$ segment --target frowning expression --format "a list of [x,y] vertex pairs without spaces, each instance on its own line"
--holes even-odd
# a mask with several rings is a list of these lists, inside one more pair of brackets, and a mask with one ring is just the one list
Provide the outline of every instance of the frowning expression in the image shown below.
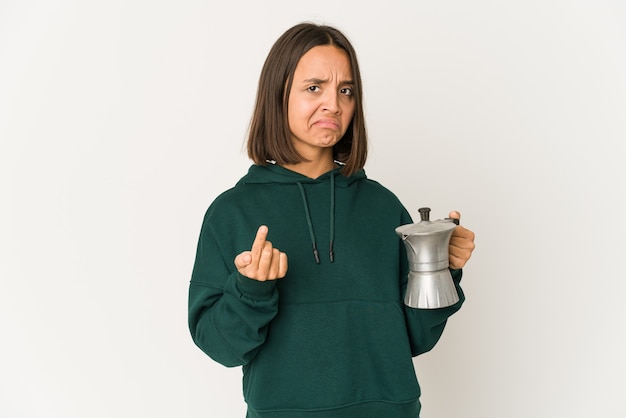
[[353,91],[352,71],[348,55],[345,51],[334,46],[315,46],[301,57],[294,73],[292,85],[288,100],[288,121],[293,143],[297,151],[306,158],[314,158],[319,155],[319,151],[323,150],[332,153],[332,147],[343,137],[353,117],[355,106]]

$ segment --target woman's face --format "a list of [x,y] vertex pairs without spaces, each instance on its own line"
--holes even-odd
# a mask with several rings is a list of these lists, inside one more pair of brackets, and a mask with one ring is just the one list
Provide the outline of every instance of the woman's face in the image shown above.
[[355,106],[353,91],[352,71],[348,55],[345,51],[334,46],[318,46],[311,49],[301,57],[294,74],[292,87],[288,99],[288,121],[293,143],[297,151],[305,158],[315,158],[323,150],[332,154],[332,148],[344,135],[353,117]]

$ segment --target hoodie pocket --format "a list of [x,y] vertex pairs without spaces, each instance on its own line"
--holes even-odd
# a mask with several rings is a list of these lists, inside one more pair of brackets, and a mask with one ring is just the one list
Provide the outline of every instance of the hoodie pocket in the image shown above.
[[387,303],[353,301],[337,303],[326,303],[282,306],[278,315],[271,324],[266,342],[251,364],[244,368],[244,395],[249,405],[258,410],[301,409],[321,409],[339,407],[363,402],[382,401],[393,403],[402,403],[419,398],[419,390],[413,366],[403,313],[397,303]]

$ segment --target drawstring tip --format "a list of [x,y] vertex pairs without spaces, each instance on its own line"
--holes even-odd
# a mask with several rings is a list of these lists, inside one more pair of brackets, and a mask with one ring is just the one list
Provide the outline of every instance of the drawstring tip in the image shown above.
[[333,261],[334,263],[334,241],[331,240],[330,243],[330,249],[329,254],[331,264]]
[[314,245],[313,250],[313,252],[315,260],[317,264],[320,264],[320,260],[319,253],[316,247]]

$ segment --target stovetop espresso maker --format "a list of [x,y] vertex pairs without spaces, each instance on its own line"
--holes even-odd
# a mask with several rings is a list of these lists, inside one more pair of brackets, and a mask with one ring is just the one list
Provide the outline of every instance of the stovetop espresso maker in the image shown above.
[[401,237],[406,248],[410,271],[408,275],[408,282],[404,302],[409,307],[425,309],[432,309],[450,306],[460,300],[449,270],[449,244],[452,233],[459,220],[449,218],[429,221],[430,208],[425,207],[418,209],[422,220],[417,223],[403,225],[396,228],[396,233]]

